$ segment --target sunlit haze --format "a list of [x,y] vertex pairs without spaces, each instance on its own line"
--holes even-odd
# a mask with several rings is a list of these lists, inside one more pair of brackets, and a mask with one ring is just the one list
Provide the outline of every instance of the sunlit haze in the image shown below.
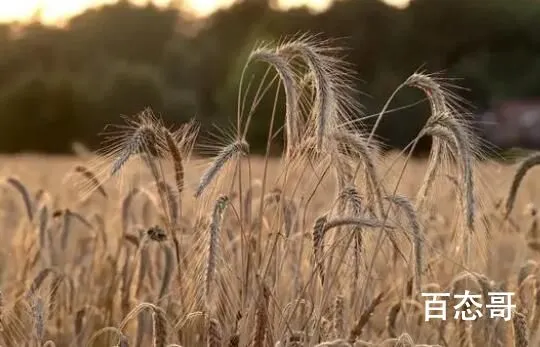
[[[0,3],[0,22],[21,21],[27,21],[33,18],[38,18],[45,23],[51,24],[60,22],[89,8],[105,4],[110,4],[118,1],[116,0],[17,0],[13,1],[3,0]],[[211,13],[218,8],[230,6],[235,0],[185,0],[184,3],[188,6],[188,10],[199,16],[205,16]],[[332,0],[279,0],[279,4],[281,8],[286,9],[299,6],[307,5],[316,11],[324,10],[329,6]],[[132,2],[142,4],[150,2],[160,6],[168,5],[171,1],[167,0],[133,0]],[[403,6],[409,0],[386,0],[386,2],[397,6]]]

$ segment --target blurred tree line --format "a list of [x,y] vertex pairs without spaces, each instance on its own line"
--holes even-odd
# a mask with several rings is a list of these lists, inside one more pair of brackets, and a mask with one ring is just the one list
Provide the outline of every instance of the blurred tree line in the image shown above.
[[[472,105],[471,111],[478,112],[489,107],[491,101],[499,98],[540,97],[540,2],[532,0],[415,0],[404,10],[393,8],[378,0],[360,0],[338,1],[327,12],[312,14],[306,8],[285,12],[274,10],[270,0],[243,0],[231,8],[217,12],[205,20],[195,20],[176,8],[138,7],[126,1],[87,11],[73,18],[62,28],[44,26],[36,22],[27,25],[5,24],[0,26],[0,151],[10,152],[29,151],[70,152],[72,141],[79,141],[95,149],[102,139],[97,135],[106,124],[122,122],[120,116],[136,113],[149,106],[170,125],[195,117],[206,131],[217,132],[213,124],[228,130],[235,121],[240,74],[250,50],[261,40],[275,40],[302,32],[321,33],[321,38],[338,38],[337,43],[348,48],[345,58],[357,68],[359,96],[364,116],[377,113],[395,88],[418,68],[430,72],[442,72],[443,76],[460,78],[453,82],[464,88],[456,91]],[[386,115],[377,135],[390,147],[402,147],[414,137],[430,113],[419,92],[404,90],[390,108],[417,104]],[[272,97],[260,106],[248,138],[254,152],[264,147],[273,101]],[[257,71],[265,71],[264,64]]]

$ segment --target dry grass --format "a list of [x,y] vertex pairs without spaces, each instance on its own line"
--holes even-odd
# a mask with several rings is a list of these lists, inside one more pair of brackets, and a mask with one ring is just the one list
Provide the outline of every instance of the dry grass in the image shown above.
[[[214,160],[190,156],[196,141],[197,128],[192,122],[169,130],[148,109],[129,119],[126,126],[117,128],[103,152],[93,157],[5,157],[0,172],[4,177],[0,190],[0,223],[6,247],[0,248],[0,346],[288,346],[534,346],[539,342],[540,302],[537,215],[534,177],[523,173],[535,165],[523,164],[515,179],[515,167],[477,160],[481,157],[461,107],[443,80],[416,72],[401,87],[421,88],[431,100],[432,114],[421,134],[436,137],[436,144],[428,162],[410,158],[406,152],[379,157],[378,144],[355,119],[357,108],[347,69],[330,45],[305,37],[276,46],[264,45],[250,57],[250,63],[268,62],[278,73],[269,83],[266,73],[248,109],[246,91],[241,89],[236,127],[222,146],[214,146]],[[425,321],[423,291],[461,294],[466,288],[482,296],[486,304],[489,291],[516,291],[514,314],[508,322],[484,317],[475,322],[455,320],[451,309],[447,321]],[[280,80],[285,87],[287,141],[282,159],[251,156],[245,136],[268,85]],[[269,149],[276,135],[272,124],[268,139]]]

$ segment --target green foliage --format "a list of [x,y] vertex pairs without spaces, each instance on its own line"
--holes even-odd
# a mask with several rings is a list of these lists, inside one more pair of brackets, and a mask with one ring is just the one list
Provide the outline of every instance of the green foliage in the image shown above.
[[[274,10],[264,1],[244,1],[203,21],[194,21],[184,13],[172,8],[161,9],[150,5],[139,7],[124,1],[80,14],[62,28],[47,27],[34,23],[24,26],[0,25],[0,151],[38,151],[61,152],[70,150],[72,140],[81,141],[94,148],[100,144],[95,134],[106,124],[118,122],[120,115],[136,113],[149,105],[169,123],[184,121],[194,116],[201,122],[203,133],[214,126],[229,127],[236,119],[240,76],[250,50],[261,40],[273,40],[306,31],[326,37],[338,39],[338,43],[347,48],[346,57],[357,68],[359,80],[357,86],[364,94],[360,96],[366,116],[377,113],[395,88],[419,67],[431,72],[443,71],[447,76],[461,78],[456,83],[466,88],[459,93],[478,109],[486,109],[495,99],[535,97],[540,95],[540,40],[536,34],[540,28],[540,4],[535,0],[414,0],[406,10],[395,9],[377,0],[338,1],[325,13],[312,14],[305,9],[283,12]],[[425,102],[388,115],[379,128],[378,137],[392,147],[401,147],[413,138],[427,117],[429,110]],[[268,127],[274,101],[275,89],[269,92],[257,110],[249,134],[252,152],[265,148]],[[404,90],[391,107],[403,107],[422,99],[418,93]],[[252,91],[256,88],[267,66],[258,62],[248,69],[254,76]],[[279,102],[275,129],[279,129],[283,121],[283,103]]]

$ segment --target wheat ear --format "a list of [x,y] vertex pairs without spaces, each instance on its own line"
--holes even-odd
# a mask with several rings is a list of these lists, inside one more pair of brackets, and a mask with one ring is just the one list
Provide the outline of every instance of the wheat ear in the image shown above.
[[382,301],[384,296],[384,292],[382,292],[376,296],[368,307],[365,308],[360,317],[355,323],[349,334],[348,341],[350,344],[354,344],[357,339],[361,336],[363,329],[370,319],[375,309]]
[[204,294],[205,302],[208,303],[210,299],[216,268],[219,235],[220,235],[221,226],[223,214],[228,204],[229,200],[227,196],[220,196],[215,203],[210,226],[210,230],[208,252],[208,256],[206,264]]
[[520,163],[514,175],[510,189],[505,202],[505,218],[507,218],[512,211],[519,187],[521,183],[527,172],[535,166],[540,164],[540,152],[531,155],[522,161]]
[[270,292],[268,287],[262,283],[259,297],[256,304],[257,306],[255,316],[255,325],[253,335],[250,346],[255,347],[264,346],[266,338],[268,321],[269,321],[268,312],[268,308],[270,296]]
[[515,312],[512,319],[514,332],[514,347],[529,347],[529,331],[526,318],[522,313]]
[[339,49],[329,47],[324,43],[306,35],[283,43],[277,47],[276,52],[288,59],[299,57],[307,66],[312,77],[315,100],[312,109],[312,115],[316,133],[316,148],[319,153],[323,152],[323,146],[329,134],[329,129],[333,129],[342,124],[350,124],[351,115],[356,114],[360,108],[356,101],[358,99],[352,94],[354,90],[353,69],[336,55],[330,53],[339,51]]
[[176,185],[178,195],[179,203],[181,203],[181,198],[184,188],[184,168],[182,156],[174,137],[172,133],[167,129],[163,129],[163,132],[167,148],[172,158],[174,169]]
[[32,299],[32,310],[34,321],[34,330],[35,338],[40,345],[42,343],[45,332],[45,322],[44,303],[43,299],[39,296],[34,296]]
[[286,158],[290,157],[292,152],[299,140],[300,133],[297,110],[297,89],[294,72],[289,65],[285,58],[267,47],[260,47],[252,52],[248,59],[256,61],[257,60],[265,62],[273,66],[279,75],[285,90],[286,106],[285,122],[286,136]]
[[[340,198],[346,201],[346,206],[349,211],[347,212],[353,217],[357,217],[361,216],[362,212],[362,201],[360,196],[357,190],[354,186],[344,188],[340,194]],[[362,250],[363,243],[362,232],[361,228],[356,227],[353,229],[354,235],[354,248],[355,270],[354,275],[355,281],[359,278],[360,261]]]
[[327,216],[322,216],[317,219],[313,228],[313,249],[317,266],[319,269],[319,273],[321,277],[321,282],[324,283],[324,277],[323,262],[322,258],[324,245],[324,237],[329,230],[342,226],[349,225],[360,227],[365,227],[378,228],[383,227],[392,229],[394,228],[376,220],[366,219],[354,217],[344,218],[337,218],[332,220],[328,220]]
[[165,295],[168,287],[171,280],[174,266],[174,256],[173,252],[171,248],[167,246],[165,246],[164,251],[165,262],[165,266],[164,273],[161,286],[159,293],[159,298],[163,298]]
[[322,151],[323,140],[326,134],[326,128],[333,125],[332,122],[333,113],[332,112],[332,106],[335,105],[335,95],[333,90],[331,77],[324,69],[325,64],[320,55],[315,51],[313,47],[305,42],[298,41],[294,41],[279,48],[279,52],[289,56],[298,53],[305,59],[314,77],[314,86],[316,94],[316,104],[313,108],[318,114],[316,115],[317,123],[317,150]]
[[80,174],[90,182],[90,185],[96,187],[97,190],[103,197],[108,198],[108,195],[105,189],[97,177],[91,170],[86,167],[82,165],[77,165],[74,169],[75,172]]
[[335,298],[334,307],[333,328],[335,336],[338,337],[343,336],[344,330],[344,297],[340,295],[339,295]]
[[244,141],[236,141],[222,149],[208,169],[202,175],[198,186],[195,193],[195,197],[199,197],[220,171],[226,163],[236,156],[241,155],[246,155],[249,151],[249,145]]
[[207,346],[210,347],[221,347],[222,345],[222,333],[220,325],[217,319],[213,318],[209,320],[208,325],[208,339]]
[[168,323],[165,311],[161,308],[153,304],[144,302],[139,304],[126,315],[122,321],[117,331],[121,332],[131,319],[135,317],[143,310],[147,309],[152,312],[153,330],[153,347],[165,347],[168,334]]
[[160,308],[156,306],[152,306],[152,311],[153,333],[153,347],[166,347],[168,333],[167,326],[167,321],[165,312]]
[[391,202],[399,207],[405,214],[407,216],[414,240],[415,269],[415,275],[416,289],[420,290],[422,284],[421,280],[421,276],[424,268],[423,263],[423,236],[420,230],[420,226],[417,215],[413,205],[408,198],[404,196],[397,195],[395,196],[387,197]]
[[20,194],[23,199],[23,200],[28,218],[30,221],[34,219],[33,218],[34,210],[31,197],[26,187],[18,178],[13,177],[9,177],[4,181],[9,185],[10,185],[16,189]]

